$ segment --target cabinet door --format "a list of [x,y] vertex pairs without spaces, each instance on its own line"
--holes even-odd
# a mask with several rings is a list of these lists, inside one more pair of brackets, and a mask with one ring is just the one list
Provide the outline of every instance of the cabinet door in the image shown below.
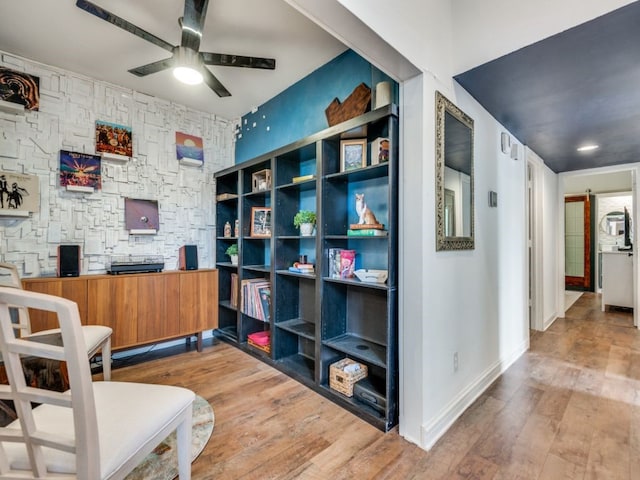
[[[63,297],[77,303],[78,308],[81,320],[83,324],[87,324],[87,281],[81,278],[75,279],[67,279],[61,280],[50,280],[44,281],[30,280],[23,283],[24,289],[30,291]],[[30,310],[31,329],[34,332],[60,327],[54,313],[47,313],[35,310]]]
[[138,312],[137,289],[138,277],[113,277],[115,278],[88,279],[88,313],[89,323],[108,326],[113,329],[112,342],[112,348],[120,348],[135,345],[137,341],[137,321],[136,316]]
[[186,273],[180,275],[180,333],[185,334],[198,332],[207,329],[214,329],[218,327],[217,314],[217,305],[218,301],[217,280],[218,272],[217,271],[195,272]]
[[148,343],[156,340],[178,335],[179,331],[178,308],[178,280],[176,275],[166,274],[157,276],[151,275],[138,277],[137,292],[138,297],[137,314],[138,331],[137,339],[139,343]]

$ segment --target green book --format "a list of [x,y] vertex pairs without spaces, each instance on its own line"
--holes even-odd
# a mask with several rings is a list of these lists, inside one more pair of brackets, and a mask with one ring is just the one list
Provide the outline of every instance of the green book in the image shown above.
[[347,236],[388,236],[388,231],[376,229],[358,229],[354,230],[350,228],[347,232]]

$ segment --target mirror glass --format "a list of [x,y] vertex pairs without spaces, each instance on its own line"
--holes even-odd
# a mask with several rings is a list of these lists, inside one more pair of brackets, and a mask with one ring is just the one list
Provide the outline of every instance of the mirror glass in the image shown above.
[[439,92],[436,92],[436,206],[437,213],[436,250],[461,250],[474,248],[474,213],[473,146],[473,120],[469,117]]
[[601,230],[608,235],[615,236],[619,236],[624,235],[624,212],[620,211],[612,211],[603,216],[600,225]]

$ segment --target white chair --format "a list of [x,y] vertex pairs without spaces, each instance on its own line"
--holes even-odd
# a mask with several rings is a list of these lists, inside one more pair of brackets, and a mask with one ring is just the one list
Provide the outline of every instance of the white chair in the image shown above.
[[[103,379],[109,381],[111,378],[111,340],[112,330],[110,327],[98,325],[82,325],[82,331],[87,349],[87,354],[90,359],[100,351],[102,359]],[[29,313],[27,309],[21,308],[16,310],[18,311],[18,322],[14,324],[14,328],[20,330],[20,337],[48,335],[59,333],[59,329],[53,329],[32,333]],[[0,263],[0,286],[7,286],[22,289],[22,283],[15,265],[8,263]]]
[[[178,463],[179,479],[189,480],[191,471],[191,441],[193,392],[180,387],[122,382],[92,382],[77,304],[67,299],[8,287],[0,287],[0,347],[10,385],[0,385],[0,399],[14,401],[19,419],[0,429],[0,478],[59,479],[61,473],[66,478],[85,480],[122,479],[132,470],[165,438],[173,431],[177,431]],[[18,338],[12,325],[10,309],[13,305],[57,313],[64,347],[40,343],[35,338]],[[63,393],[31,387],[26,384],[21,356],[38,357],[67,362],[71,389]]]

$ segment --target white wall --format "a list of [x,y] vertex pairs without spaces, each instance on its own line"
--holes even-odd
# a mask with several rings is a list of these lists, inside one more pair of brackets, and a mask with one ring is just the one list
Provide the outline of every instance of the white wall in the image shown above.
[[[401,110],[403,116],[401,212],[401,310],[400,325],[401,405],[400,431],[403,436],[428,449],[446,429],[501,371],[520,355],[528,345],[528,326],[526,322],[525,214],[524,161],[514,161],[500,152],[500,132],[505,130],[462,89],[454,84],[451,78],[450,52],[453,27],[449,0],[405,1],[401,8],[390,8],[388,2],[380,0],[338,0],[424,73],[418,78],[404,82]],[[475,120],[475,220],[476,250],[435,253],[435,92],[437,88]],[[488,208],[488,190],[498,191],[499,208]],[[453,356],[456,351],[459,356],[459,370],[454,373]]]
[[[177,270],[177,249],[184,244],[197,244],[200,267],[214,266],[213,239],[215,235],[214,188],[213,172],[232,163],[233,132],[231,122],[133,91],[0,52],[0,65],[38,76],[40,80],[40,111],[16,115],[0,112],[0,171],[36,174],[40,180],[40,212],[23,219],[0,218],[0,259],[20,265],[23,276],[55,275],[57,245],[63,243],[80,244],[83,253],[82,273],[103,273],[108,255],[133,255],[156,254],[164,256],[166,270]],[[102,190],[91,194],[65,191],[59,185],[59,153],[61,149],[84,153],[95,153],[95,120],[113,122],[133,127],[134,160],[124,164],[102,161]],[[130,236],[124,227],[124,197],[159,200],[160,227],[157,235]],[[176,159],[175,131],[201,136],[204,141],[205,163],[202,168],[181,166]]]

